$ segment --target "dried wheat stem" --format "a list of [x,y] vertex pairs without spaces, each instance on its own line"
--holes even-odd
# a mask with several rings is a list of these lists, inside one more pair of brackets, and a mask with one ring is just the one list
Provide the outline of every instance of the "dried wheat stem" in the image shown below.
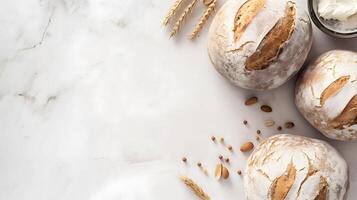
[[166,15],[163,22],[163,25],[167,25],[171,19],[176,13],[179,8],[185,0],[177,0],[174,5],[173,5],[169,11]]
[[193,0],[186,8],[178,20],[175,24],[173,28],[171,33],[171,37],[177,34],[181,27],[184,22],[184,21],[186,18],[192,11],[194,7],[198,0]]
[[184,183],[187,186],[202,200],[210,200],[210,198],[201,188],[201,187],[196,184],[193,180],[187,177],[183,176],[180,177],[180,178]]
[[211,14],[214,12],[216,4],[217,4],[217,0],[213,0],[213,1],[208,7],[204,13],[201,17],[198,23],[196,24],[194,29],[190,36],[191,39],[194,39],[202,29],[204,25],[207,21]]

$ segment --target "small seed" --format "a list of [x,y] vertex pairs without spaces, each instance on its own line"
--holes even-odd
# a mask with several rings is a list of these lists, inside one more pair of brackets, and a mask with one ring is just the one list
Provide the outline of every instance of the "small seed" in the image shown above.
[[230,144],[228,147],[228,150],[232,151],[233,148]]
[[277,128],[278,131],[281,131],[282,129],[281,125],[280,127],[279,125]]
[[201,167],[202,165],[199,161],[197,164],[198,167]]
[[266,127],[271,127],[275,125],[275,121],[271,120],[266,120],[265,123],[264,123]]
[[260,137],[258,136],[256,136],[256,140],[259,141],[260,139]]
[[221,155],[219,155],[219,159],[222,160],[223,158],[223,156]]
[[284,125],[285,128],[289,129],[294,127],[296,125],[292,122],[286,122]]
[[262,105],[261,108],[262,111],[265,112],[272,112],[272,108],[270,106],[266,105]]
[[182,160],[183,162],[187,162],[187,158],[185,157],[183,157]]
[[256,103],[257,103],[258,99],[257,97],[252,97],[250,98],[245,101],[245,105],[247,106],[252,105]]
[[243,122],[244,125],[247,125],[248,123],[247,119],[246,121],[245,119]]
[[247,152],[253,149],[254,148],[254,144],[252,142],[248,142],[244,143],[242,146],[241,144],[240,151],[245,152]]
[[240,176],[242,174],[241,170],[238,170],[237,172]]
[[212,136],[211,139],[213,141],[217,140],[216,139],[215,136]]
[[257,130],[257,134],[261,134],[261,131],[259,130]]
[[225,160],[228,164],[230,160],[229,159],[229,158],[226,158]]
[[224,143],[224,138],[222,136],[220,139],[221,144],[222,143]]

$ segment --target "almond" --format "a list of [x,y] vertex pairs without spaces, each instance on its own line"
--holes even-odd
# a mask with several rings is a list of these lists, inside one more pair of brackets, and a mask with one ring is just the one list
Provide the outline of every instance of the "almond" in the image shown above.
[[251,151],[254,147],[254,144],[251,142],[248,142],[244,143],[242,146],[241,144],[240,151],[245,152]]
[[266,105],[262,105],[261,108],[262,111],[265,112],[272,112],[272,108],[270,106]]
[[222,176],[222,171],[223,165],[220,163],[216,165],[215,172],[215,178],[218,180],[220,180]]
[[264,123],[266,127],[271,127],[275,125],[275,121],[271,120],[266,120]]
[[229,172],[227,168],[222,165],[223,166],[222,169],[222,176],[225,180],[226,179],[229,177]]
[[257,103],[258,99],[257,97],[252,97],[250,98],[245,101],[245,105],[247,106],[252,105],[256,103]]
[[215,173],[215,177],[218,181],[219,180],[222,178],[227,179],[229,177],[229,173],[228,169],[222,164],[220,163],[216,165]]
[[296,125],[292,122],[286,122],[284,125],[285,128],[290,129],[294,127]]

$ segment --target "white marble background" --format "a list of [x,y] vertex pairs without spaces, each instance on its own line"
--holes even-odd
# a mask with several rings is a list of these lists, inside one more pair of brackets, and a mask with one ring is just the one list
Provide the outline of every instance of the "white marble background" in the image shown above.
[[[168,39],[168,33],[161,25],[162,19],[172,2],[160,0],[0,0],[0,195],[0,199],[11,200],[35,199],[40,200],[72,200],[87,199],[92,200],[195,199],[177,178],[181,174],[189,175],[205,188],[213,199],[243,199],[242,178],[233,172],[238,169],[243,169],[246,155],[238,153],[237,149],[242,142],[254,138],[253,132],[257,129],[262,129],[264,138],[277,132],[263,128],[264,119],[273,118],[280,124],[287,120],[294,120],[297,126],[289,132],[324,139],[301,118],[293,104],[294,80],[276,90],[258,94],[233,87],[215,72],[209,61],[206,51],[207,26],[199,39],[194,42],[185,39],[192,28],[195,20],[190,21],[177,39]],[[336,48],[357,50],[357,40],[336,40],[315,29],[315,40],[309,60],[323,52]],[[356,142],[340,142],[328,141],[339,150],[349,163],[351,183],[348,200],[357,195],[357,173]],[[216,182],[211,175],[219,153],[230,155],[231,161],[230,169],[232,174],[228,182]],[[248,108],[241,103],[250,95],[258,95],[262,102],[271,104],[274,110],[272,114],[262,114],[256,105]],[[209,137],[213,134],[223,136],[237,150],[231,156],[222,146],[212,144]],[[194,165],[199,160],[209,169],[209,176],[203,175]],[[183,155],[187,156],[190,164],[186,167],[179,161]],[[241,125],[244,118],[250,122],[248,128]],[[201,12],[196,12],[192,19],[196,19]]]

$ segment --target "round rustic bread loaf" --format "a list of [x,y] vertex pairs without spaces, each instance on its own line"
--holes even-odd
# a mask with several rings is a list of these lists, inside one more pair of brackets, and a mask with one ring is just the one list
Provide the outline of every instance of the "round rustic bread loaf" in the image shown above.
[[301,76],[297,83],[296,92],[296,105],[305,118],[316,128],[329,138],[340,140],[353,140],[357,139],[357,53],[348,51],[334,50],[321,55],[318,59],[309,66]]
[[312,41],[312,32],[311,23],[309,18],[305,11],[296,5],[295,1],[287,0],[228,0],[219,11],[212,22],[209,32],[208,47],[209,56],[217,71],[235,85],[248,89],[259,90],[273,89],[281,85],[296,73],[300,69],[304,62],[310,49]]
[[261,143],[257,147],[248,159],[244,179],[244,184],[247,200],[342,200],[345,194],[348,183],[348,169],[345,161],[332,146],[322,141],[301,136],[287,135],[284,134],[271,137]]

